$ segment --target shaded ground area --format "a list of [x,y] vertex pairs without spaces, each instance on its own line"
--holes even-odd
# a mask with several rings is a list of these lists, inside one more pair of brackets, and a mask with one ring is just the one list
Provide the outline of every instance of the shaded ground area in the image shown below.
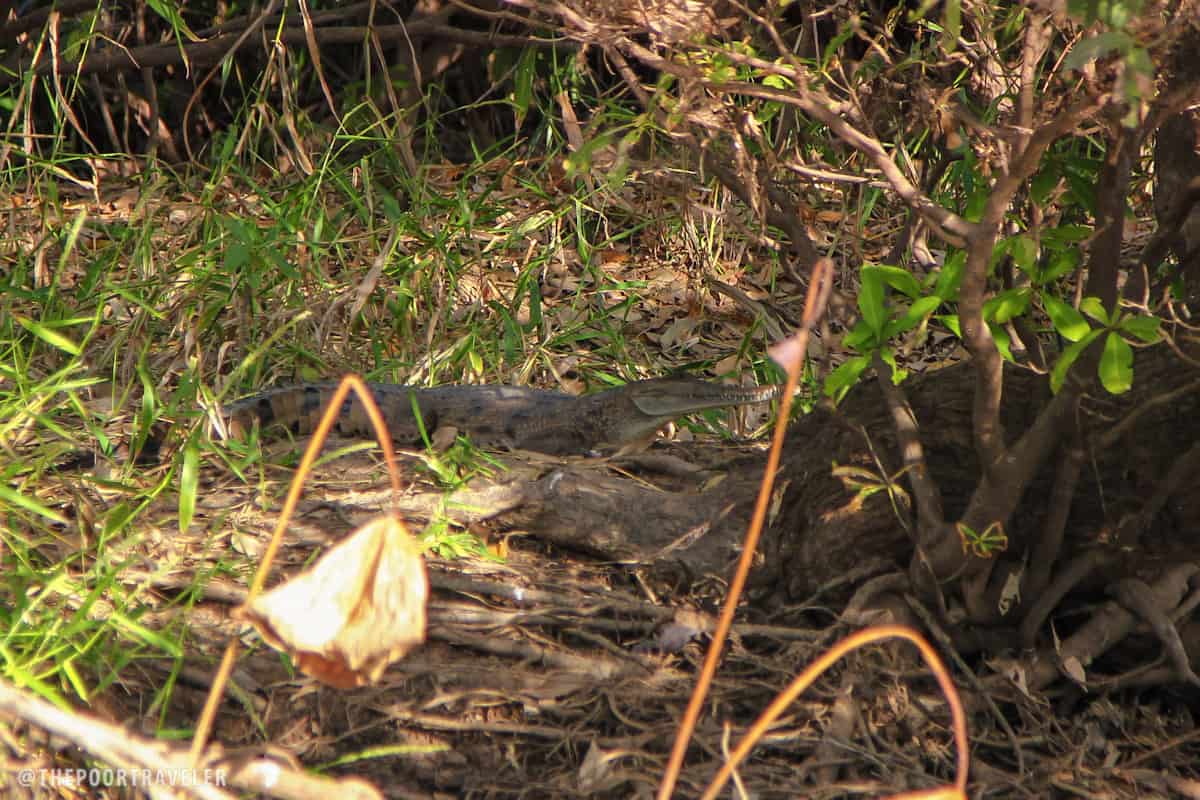
[[[739,545],[762,466],[761,443],[716,442],[713,431],[752,431],[759,421],[712,414],[683,425],[675,440],[632,462],[498,455],[504,469],[467,450],[452,456],[411,455],[403,462],[411,485],[398,507],[430,546],[429,642],[387,672],[379,686],[350,691],[323,688],[293,671],[253,636],[217,718],[216,739],[234,752],[269,755],[371,780],[391,797],[650,797],[660,778]],[[686,765],[677,796],[697,797],[750,723],[789,680],[837,639],[870,620],[853,601],[857,587],[902,568],[911,549],[883,491],[858,500],[853,487],[831,475],[833,463],[894,475],[894,436],[880,400],[865,386],[848,400],[844,415],[797,419],[770,514],[770,532]],[[181,659],[138,657],[119,666],[120,677],[93,696],[92,710],[147,735],[194,726],[225,643],[243,630],[228,619],[270,534],[291,469],[254,463],[235,475],[243,455],[214,446],[202,455],[196,515],[185,536],[179,533],[178,475],[148,510],[105,546],[108,559],[125,564],[118,580],[150,605],[137,621],[151,631],[185,632]],[[971,775],[976,796],[1185,796],[1199,776],[1198,691],[1169,677],[1086,694],[1061,676],[1045,691],[1022,693],[1019,654],[982,649],[951,667],[970,709]],[[946,783],[955,770],[945,701],[909,646],[898,644],[867,649],[840,664],[789,710],[738,774],[747,794],[760,798],[870,796]],[[799,286],[749,269],[700,284],[685,263],[632,258],[627,247],[595,253],[597,269],[575,269],[569,250],[548,283],[563,287],[547,314],[549,329],[594,332],[615,323],[569,301],[581,290],[630,307],[620,322],[627,350],[650,355],[648,374],[665,372],[691,358],[721,359],[717,372],[739,369],[742,329],[769,302],[772,319],[797,319]],[[1106,543],[1133,499],[1152,493],[1176,442],[1196,441],[1194,393],[1154,408],[1152,435],[1124,437],[1093,459],[1089,488],[1080,493],[1080,540]],[[271,580],[301,569],[322,548],[392,503],[377,457],[361,450],[318,468]],[[76,498],[71,510],[85,534],[127,509],[132,486],[154,486],[191,430],[181,423],[157,466],[130,470],[119,447],[91,476],[45,474],[46,496]],[[969,394],[952,378],[912,396],[950,506],[964,501],[953,489],[975,473],[966,460]],[[1170,496],[1143,543],[1168,564],[1194,558],[1195,476],[1189,476]],[[486,298],[517,293],[518,275],[499,257],[462,270],[457,297],[467,315],[492,309]],[[1131,676],[1161,663],[1162,643],[1145,626],[1089,668],[1089,675]],[[117,386],[89,397],[118,445],[142,432],[135,405]],[[308,290],[311,305],[332,320],[368,266],[362,264]],[[1065,639],[1107,600],[1085,585],[1071,611],[1053,619],[1053,634]],[[364,343],[321,322],[310,344],[354,365]],[[954,341],[936,334],[905,365],[914,370],[955,358]],[[580,374],[602,357],[554,356],[562,388],[581,388]],[[1095,397],[1086,405],[1094,426],[1118,421],[1129,409]],[[1187,385],[1187,373],[1148,372],[1139,355],[1139,375],[1149,386]],[[179,357],[164,334],[148,357],[166,375]],[[47,764],[83,763],[74,753],[46,749],[21,755]],[[105,322],[95,346],[121,349],[121,325]],[[185,394],[172,408],[178,423],[203,415]],[[269,461],[295,464],[287,442],[268,444]],[[1039,399],[1015,382],[1010,413]],[[181,312],[204,286],[181,283]],[[1031,521],[1046,507],[1041,493],[1026,503]],[[65,536],[50,546],[69,554],[81,545]]]
[[[247,647],[219,709],[214,739],[235,759],[261,755],[328,774],[367,777],[390,797],[650,797],[660,780],[740,544],[763,463],[761,445],[742,441],[762,420],[710,414],[689,420],[672,443],[623,462],[454,452],[406,456],[404,497],[390,498],[376,457],[362,448],[316,470],[271,580],[301,571],[325,547],[394,502],[429,549],[429,639],[370,688],[342,691],[317,685],[231,620],[275,521],[294,457],[276,443],[267,462],[203,433],[217,397],[356,369],[376,379],[415,383],[516,383],[578,392],[675,370],[758,383],[773,379],[762,352],[796,325],[805,284],[755,213],[658,155],[627,163],[631,181],[563,180],[559,154],[533,165],[498,157],[484,164],[429,167],[397,215],[395,175],[362,175],[365,162],[346,161],[346,174],[298,186],[169,188],[107,185],[45,201],[35,195],[13,215],[2,255],[18,277],[0,442],[19,466],[3,475],[31,500],[6,518],[5,576],[20,622],[36,619],[47,647],[28,646],[19,667],[49,694],[152,738],[191,737],[225,643],[240,636]],[[753,577],[676,794],[697,797],[751,723],[795,675],[844,634],[883,619],[929,626],[969,707],[974,797],[1200,797],[1200,693],[1163,634],[1176,623],[1184,662],[1200,651],[1196,609],[1200,472],[1173,458],[1200,439],[1197,379],[1184,362],[1137,355],[1137,384],[1159,395],[1084,398],[1081,429],[1100,434],[1075,496],[1063,564],[1083,567],[1024,640],[1010,627],[945,631],[963,612],[952,605],[924,618],[906,583],[913,547],[900,513],[909,503],[890,413],[867,381],[841,407],[795,421]],[[955,769],[946,702],[910,647],[896,644],[852,654],[790,708],[738,772],[739,796],[763,798],[872,796],[948,783]],[[861,216],[863,198],[838,181],[810,187],[820,248],[846,249],[839,297],[811,355],[817,383],[850,353],[839,338],[855,322],[858,263],[885,263],[905,216],[885,209]],[[951,366],[907,386],[950,520],[962,509],[980,470],[969,457],[972,394]],[[1009,528],[1004,570],[1040,569],[1033,547],[1054,491],[1045,477],[1033,484]],[[957,339],[933,324],[895,349],[913,373],[961,359]],[[12,764],[87,765],[89,756],[35,732],[6,743]],[[1004,423],[1019,431],[1046,396],[1045,376],[1006,376]],[[1179,591],[1147,625],[1123,610],[1122,579],[1164,587]],[[166,423],[175,424],[156,466],[132,458]],[[64,451],[83,447],[101,454],[91,474],[62,469]],[[939,250],[912,280],[933,277]],[[788,234],[807,243],[807,220]]]
[[[738,503],[738,481],[761,465],[761,446],[699,443],[663,445],[640,463],[509,455],[496,458],[508,466],[461,486],[444,501],[423,453],[404,459],[411,486],[398,505],[416,532],[428,525],[458,524],[491,545],[489,552],[453,559],[430,557],[429,642],[389,671],[379,686],[347,692],[323,688],[289,674],[275,653],[261,649],[243,659],[234,678],[247,693],[229,692],[218,721],[219,736],[228,748],[267,740],[308,764],[328,764],[349,753],[376,753],[345,767],[396,797],[652,797],[725,588],[718,571],[694,571],[684,553],[724,528],[647,530],[641,542],[675,541],[615,560],[546,542],[547,537],[579,545],[581,531],[547,529],[546,507],[555,501],[529,488],[572,480],[598,491],[614,482],[702,508],[715,491]],[[1200,693],[1189,687],[1159,685],[1088,695],[1061,679],[1048,692],[1023,695],[1018,674],[992,681],[1010,653],[989,653],[958,661],[952,671],[969,707],[975,796],[1160,796],[1174,789],[1187,797],[1200,752],[1192,717],[1200,707]],[[774,728],[738,777],[754,797],[832,797],[880,794],[947,783],[955,770],[945,701],[910,647],[897,643],[856,653],[825,676]],[[762,585],[739,617],[678,790],[681,797],[697,796],[750,723],[794,675],[859,621],[841,615],[857,584],[888,571],[882,550],[863,551],[860,567],[817,581],[790,576],[792,585],[821,584],[800,597]],[[268,495],[278,497],[290,472],[269,470],[258,486],[208,469],[195,539],[146,529],[142,544],[151,560],[177,562],[185,588],[195,575],[210,575],[195,606],[163,607],[160,625],[183,613],[192,627],[190,668],[181,677],[170,714],[184,727],[198,714],[208,685],[202,656],[216,656],[237,629],[224,616],[244,595],[245,579],[221,572],[230,552],[258,555],[275,521]],[[358,453],[324,466],[312,478],[277,574],[300,569],[318,546],[336,539],[390,503],[381,466],[370,454]],[[1141,667],[1162,648],[1147,630],[1090,668],[1089,677]],[[591,539],[588,551],[623,548],[639,531],[610,531],[611,539]],[[793,454],[813,438],[817,418],[804,418],[792,434]],[[113,700],[117,719],[137,716],[139,692]],[[169,665],[143,667],[146,693],[167,680]],[[164,603],[177,593],[166,573],[144,576],[161,587]],[[693,474],[662,472],[671,457],[704,469]],[[174,509],[163,505],[157,530],[172,531]],[[1068,615],[1055,621],[1064,636],[1082,619]],[[857,511],[867,521],[879,513],[878,497]],[[736,554],[736,536],[712,552]],[[762,570],[787,584],[789,576],[763,563]],[[743,510],[723,509],[734,520]]]

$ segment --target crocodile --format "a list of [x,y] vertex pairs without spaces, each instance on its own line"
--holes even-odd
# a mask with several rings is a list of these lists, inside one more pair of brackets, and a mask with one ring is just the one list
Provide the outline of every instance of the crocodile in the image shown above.
[[[738,387],[688,378],[660,378],[637,381],[591,394],[577,396],[555,391],[503,385],[451,385],[431,387],[368,383],[393,439],[403,445],[420,445],[422,426],[431,438],[436,429],[451,427],[468,436],[477,447],[496,450],[528,450],[557,455],[580,454],[611,447],[626,452],[648,443],[662,426],[684,415],[706,409],[771,401],[781,392],[781,386]],[[256,425],[265,432],[280,425],[296,435],[312,434],[338,385],[328,381],[272,388],[226,406],[229,431],[239,437]],[[333,431],[345,436],[372,436],[372,426],[360,402],[351,394],[339,410]],[[420,423],[413,410],[419,409]]]

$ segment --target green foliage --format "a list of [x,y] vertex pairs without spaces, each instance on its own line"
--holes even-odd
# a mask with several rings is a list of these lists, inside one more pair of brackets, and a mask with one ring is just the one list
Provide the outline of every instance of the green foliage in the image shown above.
[[969,552],[973,555],[980,558],[990,558],[997,554],[1006,550],[1008,546],[1008,539],[1003,527],[999,522],[993,523],[981,532],[977,532],[963,522],[955,522],[955,528],[959,535],[964,552]]
[[[1077,244],[1092,235],[1089,227],[1068,224],[1043,233],[1040,245],[1024,233],[1000,240],[993,251],[993,265],[1008,261],[1029,280],[1025,285],[997,292],[984,303],[983,316],[1004,359],[1013,360],[1006,324],[1041,311],[1053,331],[1070,343],[1058,358],[1051,373],[1051,389],[1059,392],[1071,366],[1095,340],[1106,336],[1097,374],[1106,390],[1116,395],[1129,390],[1132,384],[1132,350],[1127,340],[1131,337],[1147,345],[1158,341],[1160,320],[1152,316],[1106,312],[1096,298],[1085,298],[1078,311],[1057,296],[1057,281],[1074,274],[1081,262]],[[966,253],[961,250],[950,255],[941,269],[922,287],[909,272],[894,267],[862,266],[857,300],[861,318],[842,343],[856,353],[826,377],[825,395],[841,399],[871,364],[871,355],[877,350],[892,370],[892,380],[899,382],[906,374],[897,365],[889,341],[927,323],[942,305],[952,305],[957,299]],[[961,337],[956,314],[940,314],[933,319]],[[898,292],[911,303],[891,303],[888,289]],[[1094,329],[1085,318],[1085,314],[1101,325]]]
[[1123,28],[1129,25],[1141,11],[1143,5],[1142,0],[1069,0],[1068,5],[1069,13],[1082,20],[1085,24],[1100,22],[1111,28]]
[[[926,324],[930,316],[946,299],[934,292],[926,293],[910,272],[895,267],[864,265],[860,270],[861,282],[857,301],[862,320],[842,339],[845,346],[860,354],[845,361],[826,378],[824,391],[827,396],[841,399],[871,363],[871,355],[878,351],[886,364],[892,368],[892,379],[899,383],[907,373],[897,365],[894,354],[887,346],[890,340]],[[957,282],[952,276],[937,282],[936,287],[948,291],[956,291]],[[889,288],[909,299],[910,303],[890,303]]]
[[1139,114],[1136,106],[1153,87],[1155,70],[1151,55],[1144,43],[1139,41],[1137,29],[1139,22],[1138,17],[1143,5],[1141,0],[1070,0],[1068,7],[1071,14],[1086,24],[1100,23],[1106,29],[1098,31],[1075,44],[1062,61],[1063,70],[1078,70],[1087,63],[1111,57],[1120,60],[1124,67],[1121,85],[1125,99],[1130,107],[1123,120],[1126,127],[1133,128],[1139,123]]
[[[0,87],[0,106],[23,115],[43,101],[52,109],[47,128],[19,118],[36,137],[13,137],[0,172],[0,192],[37,209],[28,242],[0,253],[0,450],[21,458],[0,460],[0,535],[4,536],[0,612],[6,631],[0,671],[52,699],[91,698],[141,658],[178,672],[186,629],[151,630],[141,619],[167,602],[186,605],[201,595],[207,567],[171,601],[147,578],[124,583],[129,566],[116,554],[138,552],[148,528],[221,543],[203,555],[240,578],[251,560],[226,546],[232,518],[203,503],[215,472],[249,483],[246,505],[276,512],[284,486],[279,467],[296,464],[296,453],[258,439],[220,441],[209,436],[219,407],[252,388],[355,371],[372,380],[419,383],[475,382],[548,384],[564,363],[593,387],[651,371],[712,366],[689,352],[651,358],[626,321],[660,288],[602,267],[602,253],[635,251],[647,240],[669,254],[720,264],[728,255],[720,214],[691,230],[675,212],[640,214],[625,197],[639,147],[674,170],[674,153],[661,151],[659,108],[642,109],[596,85],[584,62],[562,47],[499,50],[487,69],[497,88],[473,106],[453,105],[434,83],[412,113],[389,106],[388,94],[418,85],[402,68],[347,77],[324,63],[340,106],[335,114],[289,95],[314,77],[314,65],[302,48],[288,50],[292,72],[245,71],[229,60],[214,79],[221,115],[190,117],[227,126],[200,143],[185,173],[147,159],[141,182],[128,181],[135,200],[117,213],[63,190],[94,166],[104,176],[82,196],[112,193],[135,160],[104,157],[82,145],[62,103],[87,97],[88,84],[64,72],[60,88],[34,75]],[[472,478],[500,467],[461,440],[444,452],[422,452],[419,476],[450,498]],[[467,112],[501,109],[510,116],[494,141],[472,138],[460,164],[443,160],[447,132],[467,138]],[[477,536],[438,513],[424,536],[433,551],[449,556],[487,553]],[[149,22],[182,46],[200,17],[175,3],[154,2]],[[79,58],[94,41],[98,13],[63,20],[64,41]],[[791,84],[776,73],[714,58],[711,67],[784,90]],[[584,143],[572,151],[566,144],[560,98],[578,107]],[[729,344],[765,374],[762,329]],[[78,450],[97,454],[96,471],[52,471]],[[135,461],[167,427],[159,464]],[[372,446],[358,444],[324,454],[319,465]],[[154,702],[170,709],[174,682],[168,679]],[[99,597],[113,602],[109,617],[92,616]],[[163,571],[191,571],[180,557],[162,562]],[[405,142],[417,153],[417,172],[399,154]],[[779,116],[779,104],[759,109],[765,122]],[[170,128],[173,96],[159,95]]]
[[1058,333],[1072,343],[1062,351],[1051,373],[1051,388],[1056,393],[1061,389],[1072,366],[1094,341],[1104,336],[1104,346],[1098,366],[1098,375],[1103,386],[1112,394],[1121,394],[1131,389],[1133,377],[1133,353],[1126,337],[1132,337],[1145,344],[1152,344],[1159,341],[1160,320],[1153,316],[1126,314],[1117,309],[1110,315],[1097,297],[1087,297],[1080,303],[1080,310],[1101,326],[1093,329],[1080,313],[1061,301],[1052,300],[1048,311]]
[[[605,253],[650,250],[694,276],[759,268],[770,291],[779,236],[715,185],[670,188],[657,206],[636,195],[658,187],[635,176],[694,180],[678,143],[686,133],[717,159],[745,155],[749,190],[766,203],[778,189],[847,221],[827,242],[831,253],[878,253],[878,230],[892,230],[900,204],[868,159],[779,97],[806,84],[824,91],[914,179],[947,157],[949,165],[930,197],[978,222],[1007,163],[995,157],[1015,139],[1010,93],[980,101],[974,60],[992,57],[1001,71],[1016,64],[1032,5],[925,1],[910,5],[830,6],[814,51],[781,54],[759,24],[666,55],[670,69],[643,69],[652,93],[646,105],[588,71],[587,59],[565,46],[500,48],[486,64],[488,90],[465,104],[438,81],[422,83],[403,65],[338,75],[348,62],[326,63],[338,108],[327,110],[322,94],[298,94],[317,68],[304,48],[289,48],[285,67],[247,70],[233,57],[223,62],[191,118],[178,126],[169,91],[159,95],[170,131],[228,126],[201,143],[185,174],[154,160],[111,159],[86,140],[104,127],[71,118],[91,84],[66,69],[53,82],[32,71],[0,88],[0,107],[12,116],[0,180],[3,196],[28,199],[41,216],[3,256],[0,283],[0,451],[19,455],[0,462],[0,534],[3,538],[0,670],[61,704],[114,686],[137,659],[167,664],[171,676],[155,699],[166,714],[188,633],[180,628],[153,629],[144,618],[164,601],[150,577],[130,583],[128,557],[150,527],[224,541],[231,519],[201,506],[208,473],[225,470],[256,486],[259,506],[275,510],[282,485],[276,457],[264,456],[258,440],[210,442],[206,425],[219,404],[252,387],[354,370],[371,379],[413,382],[543,382],[571,371],[593,386],[619,382],[643,369],[709,365],[685,350],[650,358],[645,341],[652,325],[628,323],[674,290],[604,267]],[[1004,221],[1007,232],[990,255],[985,321],[1004,357],[1011,358],[1006,327],[1018,322],[1067,342],[1050,375],[1056,392],[1090,346],[1102,386],[1117,394],[1132,386],[1134,347],[1158,340],[1159,319],[1087,298],[1073,306],[1083,243],[1092,237],[1104,149],[1097,133],[1078,131],[1052,146]],[[931,325],[959,334],[958,305],[967,252],[937,243],[943,266],[922,278],[901,267],[864,263],[859,271],[858,322],[844,338],[850,357],[826,379],[825,393],[841,398],[878,358],[901,381],[900,344],[918,343]],[[1035,105],[1075,103],[1083,66],[1112,67],[1131,123],[1153,85],[1153,43],[1142,34],[1136,0],[1071,0],[1070,12],[1089,29],[1057,36],[1034,70]],[[444,452],[422,451],[423,478],[450,496],[498,466],[461,439]],[[135,207],[110,219],[79,211],[64,186],[99,196],[141,162],[146,166]],[[487,554],[481,541],[440,512],[423,535],[432,552],[449,557]],[[149,22],[181,51],[204,12],[164,0],[151,0]],[[97,40],[104,14],[63,15],[58,59],[81,59]],[[222,554],[170,603],[191,604],[211,574],[241,575],[248,559],[216,547]],[[143,468],[115,447],[128,438],[130,455],[143,451],[156,424],[174,423],[164,463]],[[901,477],[839,472],[860,500],[880,491],[902,504]],[[960,527],[963,547],[983,557],[1004,548],[1004,530]],[[52,469],[79,448],[96,452],[103,468],[62,479]],[[763,372],[761,329],[752,327],[738,346],[738,362]],[[953,125],[969,142],[952,145],[930,120],[944,108],[965,112]],[[1026,226],[1031,203],[1053,212],[1038,230]],[[974,49],[969,68],[957,52],[964,29]],[[568,110],[575,110],[581,139],[566,140]],[[851,178],[810,184],[813,168]],[[742,82],[769,98],[712,86]],[[803,82],[788,75],[796,64],[814,71]],[[165,560],[160,569],[178,572],[191,565]],[[709,115],[707,129],[694,124],[697,109]],[[102,403],[84,391],[103,382]]]

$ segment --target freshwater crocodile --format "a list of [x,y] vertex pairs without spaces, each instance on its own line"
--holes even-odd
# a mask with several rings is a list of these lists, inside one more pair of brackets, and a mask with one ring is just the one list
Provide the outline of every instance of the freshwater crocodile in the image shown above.
[[[431,438],[435,429],[452,427],[469,436],[474,444],[485,449],[525,449],[550,454],[579,454],[605,447],[627,450],[650,441],[658,429],[681,416],[710,408],[765,402],[779,395],[781,386],[739,387],[686,378],[660,378],[633,382],[582,397],[535,388],[494,385],[451,385],[436,387],[415,387],[393,384],[369,384],[393,439],[401,444],[418,445],[422,439],[418,422],[413,412],[414,402],[419,410],[421,423]],[[256,424],[264,431],[279,425],[298,435],[314,431],[338,384],[314,383],[270,389],[227,405],[230,432],[239,436]],[[334,430],[343,435],[372,436],[372,428],[362,405],[351,395],[340,409]]]

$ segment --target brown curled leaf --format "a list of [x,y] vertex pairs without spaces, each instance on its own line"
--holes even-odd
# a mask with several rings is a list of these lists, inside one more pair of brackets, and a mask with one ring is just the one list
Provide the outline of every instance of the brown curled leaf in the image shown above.
[[327,552],[308,571],[268,591],[236,611],[235,616],[251,623],[271,646],[288,653],[305,673],[338,688],[352,688],[377,680],[387,666],[424,640],[426,599],[429,591],[420,549],[398,517],[385,516],[366,524]]

